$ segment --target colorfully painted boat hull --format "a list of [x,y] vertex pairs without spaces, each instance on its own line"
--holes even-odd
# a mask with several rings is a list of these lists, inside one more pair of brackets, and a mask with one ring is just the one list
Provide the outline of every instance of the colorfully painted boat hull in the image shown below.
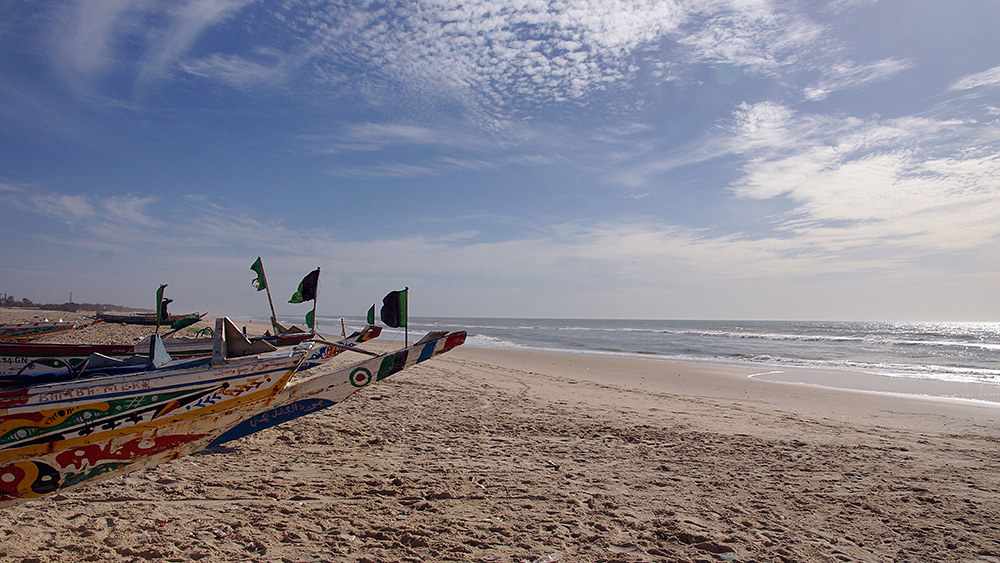
[[154,425],[141,425],[98,440],[72,439],[53,442],[46,448],[23,448],[13,451],[0,468],[0,507],[74,488],[166,462],[201,450],[218,435],[217,428],[230,426],[243,419],[248,411],[253,412],[266,408],[274,393],[266,389],[246,397],[243,401],[228,403],[227,407],[220,406],[170,417]]
[[0,342],[24,342],[34,340],[47,335],[68,330],[75,328],[74,322],[39,322],[37,323],[0,324]]
[[0,393],[0,505],[68,489],[128,471],[137,463],[176,457],[203,439],[217,436],[217,424],[229,424],[262,408],[292,378],[305,352],[288,350],[215,365],[209,360],[198,360],[190,367],[94,378],[85,383],[74,381],[34,386],[27,389],[7,390]]

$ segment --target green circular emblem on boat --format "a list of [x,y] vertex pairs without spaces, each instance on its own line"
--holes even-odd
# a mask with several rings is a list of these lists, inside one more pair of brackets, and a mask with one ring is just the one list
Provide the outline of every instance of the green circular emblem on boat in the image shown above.
[[368,368],[360,367],[351,372],[350,379],[350,383],[356,387],[363,387],[369,384],[372,379],[372,375]]

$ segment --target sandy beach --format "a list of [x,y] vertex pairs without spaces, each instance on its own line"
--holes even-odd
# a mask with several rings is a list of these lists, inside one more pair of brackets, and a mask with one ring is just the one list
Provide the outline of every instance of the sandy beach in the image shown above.
[[[573,562],[710,561],[783,562],[1000,562],[1000,408],[995,404],[849,391],[763,380],[747,367],[487,350],[464,346],[367,388],[335,407],[231,443],[148,470],[0,511],[0,561],[36,562],[99,561],[327,561],[368,563],[402,561]],[[147,333],[132,327],[99,324],[61,336],[86,341],[136,338]],[[73,320],[73,314],[4,310],[0,322],[27,321],[34,315]],[[379,339],[373,349],[401,345]]]

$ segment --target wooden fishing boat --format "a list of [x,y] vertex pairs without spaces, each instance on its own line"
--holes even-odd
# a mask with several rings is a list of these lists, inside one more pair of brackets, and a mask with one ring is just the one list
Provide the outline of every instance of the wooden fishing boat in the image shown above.
[[[164,346],[172,358],[178,359],[205,356],[211,355],[214,338],[198,338],[176,337],[163,339]],[[276,335],[267,335],[249,338],[251,342],[264,341],[278,348],[289,346],[294,346],[321,336],[311,332],[293,332]],[[361,331],[357,331],[347,338],[359,343],[368,341],[379,336],[382,328],[369,325]],[[150,337],[142,340],[135,345],[135,353],[142,354],[149,349]]]
[[[149,355],[151,336],[134,344],[111,344],[107,345],[40,343],[0,342],[0,378],[49,372],[64,369],[75,370],[94,353],[114,358],[124,359],[136,355]],[[214,338],[179,338],[162,338],[166,351],[173,360],[212,356]],[[295,333],[285,335],[250,338],[250,342],[264,341],[277,347],[293,346],[315,337],[312,333]],[[362,343],[377,337],[382,328],[369,326],[346,337],[348,342]]]
[[[119,360],[98,357],[78,372],[35,374],[0,389],[0,507],[79,486],[161,463],[202,449],[245,420],[269,411],[292,377],[307,360],[317,362],[358,345],[353,342],[311,342],[279,350],[264,341],[251,343],[228,319],[218,319],[212,358],[171,360],[160,345],[149,356],[131,362],[147,362],[141,368]],[[464,333],[443,337],[452,346],[428,349],[428,342],[307,379],[312,387],[335,387],[340,382],[353,382],[358,389],[380,378],[376,376],[366,383],[363,374],[382,374],[383,362],[390,361],[386,376],[464,342]]]
[[0,324],[0,342],[22,342],[34,340],[47,335],[75,328],[75,323],[67,321],[49,322],[24,323]]
[[207,313],[192,313],[180,315],[170,315],[163,318],[158,321],[156,312],[152,313],[132,312],[123,314],[111,313],[97,313],[96,317],[98,321],[113,323],[118,323],[153,326],[159,324],[165,326],[170,326],[176,328],[182,328],[198,321],[204,317]]

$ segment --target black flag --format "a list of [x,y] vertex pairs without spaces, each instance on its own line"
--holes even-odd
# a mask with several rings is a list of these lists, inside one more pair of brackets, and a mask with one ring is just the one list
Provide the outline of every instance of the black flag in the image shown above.
[[290,303],[302,303],[302,302],[316,299],[320,268],[317,269],[306,275],[299,284],[298,289],[288,302]]
[[400,291],[392,291],[386,295],[383,301],[383,306],[380,313],[381,319],[387,326],[395,328],[403,327],[407,327],[407,296],[408,288]]

